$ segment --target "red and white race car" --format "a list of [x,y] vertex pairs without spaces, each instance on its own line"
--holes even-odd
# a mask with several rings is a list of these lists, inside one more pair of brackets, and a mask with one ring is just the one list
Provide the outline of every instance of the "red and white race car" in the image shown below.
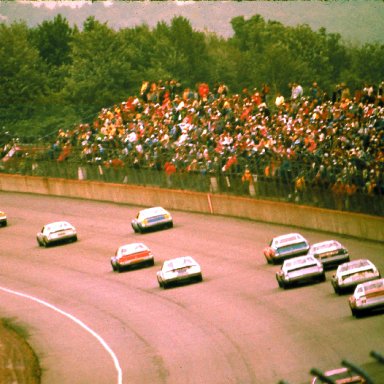
[[121,272],[122,270],[135,265],[141,265],[145,264],[149,266],[154,266],[154,257],[151,251],[145,244],[141,243],[131,243],[120,246],[116,251],[115,254],[111,259],[111,263],[113,271]]

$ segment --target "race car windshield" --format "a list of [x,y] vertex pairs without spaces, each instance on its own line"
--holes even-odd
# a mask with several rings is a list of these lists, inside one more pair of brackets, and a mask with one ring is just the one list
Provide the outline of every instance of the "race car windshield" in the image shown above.
[[283,253],[297,250],[302,249],[306,247],[306,243],[304,242],[299,242],[301,243],[292,244],[284,246],[278,247],[277,249],[279,253]]
[[316,264],[306,264],[308,265],[294,267],[289,269],[289,272],[297,271],[302,270],[309,268],[315,267],[318,265]]
[[338,244],[334,242],[329,242],[331,243],[324,243],[319,245],[313,246],[312,250],[315,252],[317,252],[331,248],[339,247],[338,246]]
[[356,272],[357,273],[348,274],[342,277],[343,280],[349,279],[355,276],[361,276],[363,277],[367,275],[374,274],[374,270],[372,269],[367,269],[367,270]]
[[176,260],[168,262],[163,266],[164,271],[175,271],[175,270],[188,268],[196,265],[196,263],[194,263],[192,259],[188,258],[186,258],[184,259]]
[[53,233],[59,232],[65,230],[70,229],[72,228],[68,225],[63,225],[65,224],[58,226],[48,226],[47,229],[48,232]]
[[343,264],[339,267],[340,269],[340,271],[346,271],[350,270],[367,266],[369,266],[369,262],[366,260],[359,260],[351,263],[347,263]]

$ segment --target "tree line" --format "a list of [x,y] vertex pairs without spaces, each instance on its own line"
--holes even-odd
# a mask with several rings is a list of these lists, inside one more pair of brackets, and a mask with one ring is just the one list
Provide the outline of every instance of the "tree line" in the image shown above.
[[342,81],[351,89],[361,89],[364,84],[378,85],[384,78],[384,45],[377,43],[369,43],[359,46],[344,42],[339,34],[329,33],[323,28],[315,31],[305,24],[292,27],[273,21],[267,21],[258,14],[246,20],[241,16],[232,19],[233,37],[224,38],[212,33],[202,32],[194,30],[189,20],[181,16],[175,17],[169,23],[161,22],[151,29],[146,23],[135,27],[116,30],[92,17],[86,18],[81,29],[77,26],[71,27],[65,17],[58,15],[53,20],[45,21],[34,27],[29,27],[23,21],[0,25],[0,129],[25,138],[47,137],[56,133],[59,128],[71,127],[80,122],[92,122],[98,111],[127,99],[131,95],[138,95],[143,80],[152,81],[175,79],[185,88],[195,89],[201,81],[211,85],[225,83],[231,93],[239,93],[246,88],[255,89],[267,83],[272,97],[278,93],[290,96],[289,84],[294,81],[308,89],[315,80],[328,94]]

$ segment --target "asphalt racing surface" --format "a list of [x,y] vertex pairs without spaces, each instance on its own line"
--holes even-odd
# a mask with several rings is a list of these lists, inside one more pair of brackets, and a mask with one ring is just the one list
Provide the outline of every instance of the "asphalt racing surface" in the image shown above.
[[[339,296],[335,294],[330,282],[331,271],[327,272],[327,281],[286,290],[279,289],[275,277],[278,267],[266,264],[262,251],[272,237],[297,229],[243,220],[173,211],[174,228],[143,234],[135,234],[129,223],[140,207],[63,198],[0,192],[0,207],[8,215],[8,226],[0,229],[0,317],[13,318],[27,327],[31,336],[29,341],[39,356],[43,371],[43,384],[181,384],[273,384],[283,380],[291,384],[309,383],[311,367],[323,370],[339,367],[343,358],[367,369],[374,365],[369,353],[374,350],[384,353],[384,313],[379,313],[359,319],[352,318],[348,304],[348,295]],[[191,254],[202,266],[204,281],[163,290],[157,284],[156,273],[165,259]],[[150,247],[155,257],[155,266],[118,273],[111,272],[110,258],[118,246],[137,241],[143,242]],[[368,257],[384,272],[384,249],[383,244],[300,230],[311,243],[336,238],[348,248],[352,258]],[[45,248],[37,247],[36,234],[45,223],[66,219],[78,229],[78,242]],[[376,383],[384,383],[384,370],[377,363],[374,367]]]

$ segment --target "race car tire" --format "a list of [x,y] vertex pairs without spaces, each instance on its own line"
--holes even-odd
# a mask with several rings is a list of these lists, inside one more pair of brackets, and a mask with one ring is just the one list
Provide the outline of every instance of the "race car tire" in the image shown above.
[[271,264],[275,265],[279,263],[279,261],[273,258],[271,260]]
[[326,280],[326,275],[324,274],[320,276],[322,277],[319,278],[319,282],[325,282]]
[[150,266],[154,266],[155,264],[155,263],[154,259],[152,259],[148,261],[147,265]]
[[334,292],[339,295],[341,294],[341,290],[338,286],[334,285],[333,284]]
[[363,317],[364,314],[363,311],[354,309],[351,308],[352,315],[356,318],[360,318]]

